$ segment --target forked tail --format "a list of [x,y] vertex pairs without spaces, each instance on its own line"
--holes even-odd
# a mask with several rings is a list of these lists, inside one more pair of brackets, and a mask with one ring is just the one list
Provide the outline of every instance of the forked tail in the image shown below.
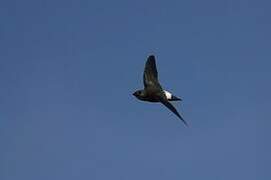
[[171,99],[168,100],[170,101],[182,101],[182,99],[173,95],[172,94]]

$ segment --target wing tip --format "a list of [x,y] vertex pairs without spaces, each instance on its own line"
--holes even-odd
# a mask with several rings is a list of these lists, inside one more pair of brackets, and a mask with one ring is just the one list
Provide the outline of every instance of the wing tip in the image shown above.
[[189,128],[190,127],[187,122],[183,120],[183,121],[185,125],[185,126]]
[[178,116],[182,121],[185,125],[187,127],[189,127],[188,123],[180,116]]
[[150,54],[149,56],[148,54],[148,59],[151,60],[155,60],[155,55],[154,54]]

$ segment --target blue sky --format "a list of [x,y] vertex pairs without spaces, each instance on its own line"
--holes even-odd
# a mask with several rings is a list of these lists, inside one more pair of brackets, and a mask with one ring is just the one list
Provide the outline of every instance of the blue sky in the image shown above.
[[[97,1],[73,1],[69,0],[41,1],[33,0],[19,1],[0,1],[0,83],[0,180],[90,179],[101,180],[105,179],[124,180],[152,179],[161,180],[168,179],[175,180],[184,179],[188,180],[205,179],[212,180],[245,179],[250,180],[271,178],[269,169],[270,165],[270,115],[271,40],[270,1],[236,0],[224,1],[220,0],[148,1]],[[183,99],[183,103],[173,103],[191,126],[187,129],[180,120],[161,105],[140,102],[131,95],[135,90],[143,87],[142,74],[146,58],[150,54],[156,54],[160,81],[163,87]]]

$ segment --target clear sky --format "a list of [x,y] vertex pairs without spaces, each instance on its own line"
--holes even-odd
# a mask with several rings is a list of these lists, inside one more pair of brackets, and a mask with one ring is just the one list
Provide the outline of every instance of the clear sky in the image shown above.
[[[39,0],[1,0],[0,5],[0,121],[0,180],[72,180],[76,179],[101,180],[166,180],[210,180],[271,179],[270,137],[271,64],[271,3],[267,0],[205,0],[161,1],[157,0],[145,1],[66,0],[43,1]],[[183,99],[182,103],[173,103],[189,124],[189,129],[172,113],[161,105],[140,102],[131,95],[134,91],[143,87],[142,76],[145,60],[150,53],[156,55],[160,81],[163,87]]]

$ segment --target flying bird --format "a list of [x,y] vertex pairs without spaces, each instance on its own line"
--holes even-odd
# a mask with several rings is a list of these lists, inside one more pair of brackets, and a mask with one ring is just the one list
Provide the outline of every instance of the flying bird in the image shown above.
[[171,101],[181,101],[181,99],[175,96],[168,91],[164,90],[163,89],[159,82],[158,78],[158,74],[156,66],[155,57],[154,55],[150,55],[147,59],[145,66],[144,73],[143,77],[144,89],[135,91],[133,95],[140,100],[144,101],[153,102],[159,102],[163,104],[164,105],[183,121],[186,126],[188,126],[187,122],[185,121],[175,108],[170,102]]

